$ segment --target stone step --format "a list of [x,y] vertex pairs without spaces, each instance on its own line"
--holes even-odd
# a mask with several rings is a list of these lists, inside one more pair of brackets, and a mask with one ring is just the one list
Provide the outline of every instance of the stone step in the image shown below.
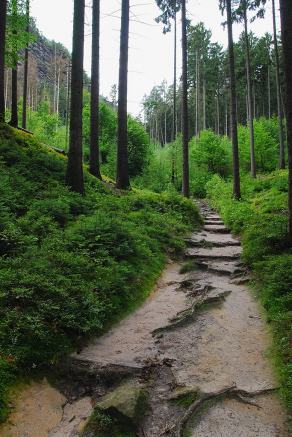
[[222,221],[221,217],[218,215],[209,214],[205,216],[205,220],[211,220],[218,221]]
[[219,225],[215,224],[217,225],[205,225],[203,229],[206,231],[217,233],[221,233],[224,234],[230,233],[230,231],[223,225]]
[[215,221],[217,220],[211,219],[207,219],[209,220],[205,220],[204,223],[206,225],[224,225],[223,221],[219,220]]
[[242,252],[242,248],[237,246],[225,246],[227,247],[207,248],[190,248],[185,250],[185,256],[189,258],[207,259],[214,260],[212,259],[230,260],[234,260],[240,258]]
[[203,235],[199,234],[198,234],[185,240],[188,246],[195,247],[216,247],[237,246],[241,246],[240,241],[233,238],[226,234],[220,234],[211,233]]
[[211,272],[215,273],[216,275],[220,274],[224,275],[228,275],[241,274],[243,271],[241,266],[239,265],[237,259],[236,261],[232,260],[217,260],[213,259],[215,260],[207,260],[199,261],[198,264],[202,268]]

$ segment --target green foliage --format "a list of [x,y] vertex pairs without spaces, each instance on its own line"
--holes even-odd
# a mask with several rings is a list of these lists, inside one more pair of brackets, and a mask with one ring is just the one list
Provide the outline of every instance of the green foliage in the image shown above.
[[126,195],[119,194],[85,172],[86,197],[68,191],[63,183],[66,167],[66,158],[38,143],[32,136],[1,126],[0,131],[0,314],[0,402],[4,403],[7,384],[20,372],[27,372],[55,362],[59,356],[72,350],[82,338],[101,333],[107,325],[142,300],[163,267],[166,252],[180,250],[183,245],[182,237],[192,225],[199,222],[198,210],[191,202],[176,195],[160,195],[149,192],[133,191]]
[[[254,121],[255,151],[256,164],[258,171],[263,172],[271,171],[277,168],[278,162],[278,123],[276,118],[270,119],[270,120],[263,118]],[[248,172],[250,168],[250,148],[249,129],[245,126],[239,126],[238,131],[239,145],[240,161],[241,169]]]
[[[117,121],[117,112],[107,103],[103,101],[100,104],[100,146],[102,170],[106,175],[115,179],[116,165]],[[142,124],[130,115],[128,117],[128,145],[129,167],[129,172],[132,177],[141,174],[147,162],[149,149],[149,138]],[[89,156],[90,115],[90,105],[89,102],[85,104],[83,114],[83,142],[85,159],[87,160]]]
[[256,181],[246,176],[242,179],[242,201],[235,201],[232,197],[232,184],[215,175],[207,187],[208,195],[214,207],[219,210],[225,222],[234,232],[242,234],[243,250],[243,257],[246,262],[254,271],[255,286],[259,296],[267,312],[267,318],[273,329],[275,340],[274,347],[280,379],[282,385],[281,392],[287,406],[292,408],[292,369],[291,365],[292,359],[291,351],[292,341],[291,331],[292,309],[291,289],[292,285],[292,251],[286,247],[288,214],[287,195],[287,171],[277,171],[266,176],[261,176]]

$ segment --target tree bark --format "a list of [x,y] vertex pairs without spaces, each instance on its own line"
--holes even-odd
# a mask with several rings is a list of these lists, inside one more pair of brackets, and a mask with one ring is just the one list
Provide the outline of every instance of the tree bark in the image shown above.
[[186,0],[182,0],[181,4],[182,6],[182,133],[183,161],[182,193],[185,197],[189,197],[189,149],[188,145],[189,141],[188,112],[188,94],[187,71],[187,40],[186,17]]
[[18,67],[16,63],[16,66],[12,68],[12,81],[11,85],[12,89],[12,93],[11,112],[11,116],[10,125],[14,127],[18,127],[18,109],[17,105],[18,101]]
[[[26,129],[27,125],[27,102],[28,80],[28,66],[29,58],[28,43],[25,49],[24,64],[24,72],[23,93],[23,98],[22,119],[22,126],[25,130]],[[29,25],[30,15],[30,0],[26,0],[26,15],[27,25],[26,30],[28,34],[30,29]]]
[[270,74],[270,65],[268,65],[268,117],[270,120],[271,116],[271,91]]
[[176,138],[177,132],[177,124],[176,119],[177,113],[176,115],[177,110],[176,108],[177,88],[177,14],[175,11],[174,22],[174,74],[173,95],[173,142]]
[[7,4],[7,0],[0,0],[0,122],[5,122],[5,50],[6,28],[6,20]]
[[289,214],[288,225],[288,242],[291,247],[292,245],[292,5],[291,0],[280,0],[282,33],[283,53],[286,84],[286,112],[287,134],[288,162],[288,210]]
[[117,179],[116,186],[120,189],[130,189],[130,184],[128,166],[128,141],[127,118],[127,100],[128,78],[128,62],[129,40],[129,0],[122,0],[121,34],[120,39],[120,53],[119,76],[119,91],[118,114],[118,139],[117,162]]
[[93,0],[92,9],[92,55],[91,78],[91,106],[90,129],[90,147],[89,170],[91,174],[100,179],[102,179],[100,171],[99,146],[99,92],[100,86],[99,82],[100,62],[100,0]]
[[71,101],[70,124],[70,139],[67,170],[66,177],[66,183],[72,191],[74,191],[84,195],[84,181],[83,174],[82,151],[82,119],[83,97],[83,70],[84,48],[84,27],[85,5],[85,0],[74,0],[73,38],[72,64],[71,83]]
[[276,71],[276,82],[277,104],[278,117],[279,129],[279,169],[285,169],[285,145],[284,136],[283,115],[281,101],[280,75],[280,67],[279,56],[277,36],[276,17],[275,4],[275,0],[272,0],[273,22],[274,43]]
[[66,102],[66,119],[65,123],[66,127],[66,135],[65,139],[66,149],[67,151],[68,146],[69,128],[69,123],[70,105],[70,63],[69,61],[67,68],[67,83]]
[[227,14],[228,36],[229,69],[230,79],[230,124],[232,144],[233,154],[233,194],[236,199],[240,199],[241,195],[240,190],[240,181],[239,162],[238,143],[237,120],[236,90],[235,64],[234,53],[233,35],[232,22],[232,15],[231,0],[226,0]]
[[249,122],[250,144],[250,165],[251,175],[254,179],[256,176],[255,149],[254,142],[254,115],[252,99],[252,88],[251,71],[250,48],[248,31],[247,16],[247,9],[246,0],[245,0],[244,5],[244,27],[245,31],[244,34],[246,50],[246,63],[247,85],[247,98],[248,102],[249,114],[248,118]]

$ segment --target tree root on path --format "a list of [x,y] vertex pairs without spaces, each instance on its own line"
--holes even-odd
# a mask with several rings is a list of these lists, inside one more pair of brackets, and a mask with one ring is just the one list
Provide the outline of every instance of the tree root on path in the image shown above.
[[223,303],[225,299],[232,291],[226,291],[214,296],[206,296],[208,289],[207,287],[205,290],[205,295],[201,297],[197,300],[188,308],[178,313],[174,318],[170,319],[170,323],[163,327],[156,329],[152,332],[152,335],[155,336],[164,332],[175,329],[193,322],[200,311],[204,310],[207,306],[217,304],[219,305]]
[[246,391],[241,389],[238,389],[236,385],[232,385],[232,386],[224,388],[216,392],[210,393],[206,393],[201,395],[200,399],[196,400],[188,409],[178,424],[177,427],[170,430],[176,437],[183,437],[183,433],[188,422],[191,418],[197,414],[202,406],[208,401],[213,400],[217,400],[220,398],[235,398],[241,402],[243,402],[255,406],[259,408],[260,407],[249,399],[274,392],[278,389],[274,388],[268,388],[251,392]]

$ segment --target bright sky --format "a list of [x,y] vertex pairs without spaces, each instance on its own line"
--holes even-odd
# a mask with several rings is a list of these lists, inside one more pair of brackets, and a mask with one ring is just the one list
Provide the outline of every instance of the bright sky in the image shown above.
[[[129,59],[129,93],[128,108],[130,112],[136,115],[140,112],[143,96],[151,90],[153,86],[159,84],[165,79],[170,84],[173,79],[173,34],[162,35],[162,25],[156,23],[154,19],[159,13],[155,0],[131,0],[130,46]],[[121,0],[101,0],[101,94],[108,96],[112,86],[118,82],[119,38]],[[60,42],[70,50],[72,45],[72,26],[73,0],[31,0],[32,15],[36,18],[38,28],[48,38]],[[218,8],[219,0],[189,0],[187,6],[188,16],[194,24],[201,21],[205,23],[206,27],[211,29],[213,34],[213,40],[226,46],[227,33],[221,25],[223,19]],[[91,51],[91,32],[90,28],[91,16],[91,0],[87,0],[86,22],[85,65],[85,70],[90,73]],[[268,31],[272,32],[271,3],[269,0],[267,8],[268,12],[264,20],[258,20],[250,27],[256,34],[261,35]],[[237,25],[234,30],[235,40],[242,31],[242,25]],[[178,68],[178,74],[181,68],[180,62]]]

